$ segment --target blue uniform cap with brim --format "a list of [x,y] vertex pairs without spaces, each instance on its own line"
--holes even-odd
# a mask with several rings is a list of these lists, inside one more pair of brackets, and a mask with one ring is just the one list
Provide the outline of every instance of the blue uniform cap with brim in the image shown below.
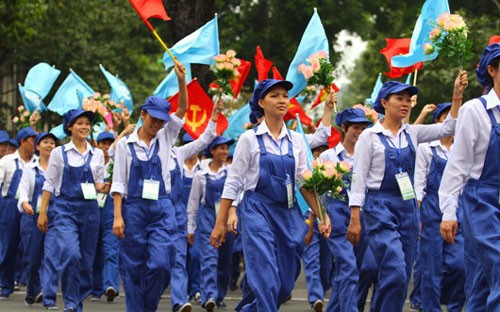
[[0,130],[0,143],[4,143],[9,141],[9,135],[6,131],[2,130]]
[[102,132],[97,136],[96,142],[98,143],[105,140],[109,140],[113,141],[115,140],[115,136],[111,133],[106,131]]
[[433,123],[437,122],[435,120],[440,118],[444,111],[451,108],[452,104],[451,102],[446,102],[448,103],[444,103],[438,104],[436,108],[433,113],[432,117],[432,121]]
[[[12,138],[7,141],[10,145],[16,146],[14,147],[18,148],[18,145],[16,140]],[[4,143],[2,142],[0,142],[0,143]]]
[[194,141],[194,139],[187,133],[185,133],[182,138],[182,143],[183,145]]
[[221,136],[217,136],[206,148],[204,151],[204,156],[209,158],[212,157],[211,150],[213,148],[217,147],[218,145],[227,144],[230,146],[235,142],[233,139],[231,139]]
[[255,89],[252,97],[249,104],[251,109],[250,120],[253,124],[257,123],[258,119],[264,116],[264,111],[259,105],[259,100],[265,96],[270,89],[276,86],[283,86],[287,91],[291,89],[294,85],[290,81],[273,79],[265,79],[258,83]]
[[362,108],[347,108],[337,113],[335,120],[337,125],[340,126],[345,123],[347,122],[354,123],[372,123],[371,121],[366,118],[366,115]]
[[144,104],[140,106],[140,110],[145,110],[148,114],[157,119],[163,120],[163,121],[167,122],[171,119],[169,114],[171,107],[171,103],[167,100],[156,96],[152,96],[147,98]]
[[66,112],[63,116],[63,128],[64,132],[67,136],[71,136],[71,132],[69,131],[68,126],[69,125],[79,117],[82,116],[87,116],[92,124],[95,118],[95,114],[93,112],[80,109],[73,109]]
[[36,137],[37,133],[30,127],[27,127],[20,129],[16,135],[16,140],[19,147],[21,145],[21,141],[29,137]]
[[500,43],[494,43],[485,48],[483,52],[478,66],[476,69],[476,74],[478,81],[482,87],[487,88],[492,88],[492,80],[487,70],[488,65],[490,65],[494,59],[500,56]]
[[407,84],[396,81],[389,81],[385,82],[379,91],[378,95],[373,105],[373,109],[377,112],[381,114],[385,114],[385,110],[382,104],[382,99],[388,99],[391,94],[396,94],[401,92],[406,91],[412,96],[418,93],[418,88]]
[[35,143],[34,146],[35,150],[35,154],[39,155],[39,152],[36,147],[43,139],[47,137],[51,137],[54,141],[56,143],[57,143],[57,139],[56,136],[51,133],[44,132],[40,132],[36,135],[35,139]]

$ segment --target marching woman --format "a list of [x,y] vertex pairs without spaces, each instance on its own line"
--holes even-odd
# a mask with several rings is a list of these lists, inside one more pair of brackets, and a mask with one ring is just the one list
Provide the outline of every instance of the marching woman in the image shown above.
[[374,296],[371,306],[373,311],[402,311],[403,309],[415,254],[419,228],[419,213],[413,187],[416,144],[452,135],[455,128],[456,119],[461,102],[463,91],[468,84],[466,71],[461,71],[456,78],[450,115],[443,123],[432,125],[409,125],[402,122],[410,110],[411,96],[418,93],[418,89],[409,85],[394,81],[384,83],[374,104],[375,111],[386,116],[361,134],[356,145],[356,152],[354,156],[353,179],[349,201],[351,209],[351,218],[347,233],[348,240],[357,246],[361,235],[360,208],[363,207],[367,243],[374,255],[379,268],[377,283],[374,290]]
[[188,300],[188,274],[186,269],[188,241],[187,240],[187,206],[182,201],[182,194],[184,186],[184,166],[185,160],[198,155],[216,136],[216,123],[219,115],[223,108],[224,102],[220,98],[213,109],[211,118],[203,134],[196,140],[181,146],[174,146],[172,149],[173,160],[169,165],[171,166],[170,170],[171,182],[172,187],[170,196],[176,210],[176,218],[179,238],[176,242],[176,263],[172,269],[171,292],[173,312],[184,312],[188,311],[192,308]]
[[[237,144],[232,164],[223,191],[219,214],[211,238],[211,244],[218,249],[225,240],[228,213],[232,219],[228,227],[233,232],[236,225],[236,213],[234,208],[229,209],[240,192],[245,191],[243,201],[239,207],[240,224],[239,233],[242,237],[242,245],[245,261],[247,282],[255,297],[253,301],[243,307],[241,311],[277,311],[279,307],[291,293],[295,282],[298,258],[297,254],[307,230],[302,214],[295,200],[294,191],[296,181],[301,179],[301,173],[307,168],[306,145],[301,135],[287,129],[283,119],[288,110],[289,104],[288,91],[292,86],[291,82],[266,78],[257,85],[250,103],[253,115],[258,114],[265,117],[259,126],[242,134]],[[301,188],[301,192],[316,216],[321,216],[313,193]],[[328,217],[320,225],[320,231],[327,237],[331,233]]]
[[64,114],[63,125],[64,132],[71,137],[71,142],[56,148],[51,154],[45,175],[46,179],[43,188],[41,208],[38,220],[38,228],[46,234],[48,227],[47,210],[51,197],[55,195],[55,201],[52,207],[54,211],[54,227],[56,231],[56,243],[60,252],[57,256],[60,261],[61,283],[65,307],[65,311],[81,311],[83,300],[92,292],[92,267],[96,247],[99,224],[99,210],[96,198],[96,191],[103,193],[109,192],[109,184],[104,182],[104,157],[102,151],[94,148],[86,141],[91,129],[91,124],[95,117],[93,113],[79,109],[73,109]]
[[487,47],[483,52],[476,73],[479,82],[487,91],[482,97],[468,101],[461,110],[452,151],[444,172],[439,192],[440,207],[443,214],[440,230],[442,237],[449,243],[454,243],[459,226],[457,220],[461,209],[463,214],[463,232],[465,241],[466,275],[466,284],[472,284],[466,290],[466,311],[498,311],[500,304],[500,161],[500,44],[496,43]]
[[232,246],[225,248],[233,242],[227,240],[219,250],[210,245],[210,235],[214,226],[218,212],[224,183],[226,179],[228,167],[225,163],[229,153],[229,146],[235,141],[219,136],[218,135],[209,145],[206,150],[206,156],[212,159],[206,167],[195,174],[188,202],[188,241],[193,246],[195,238],[198,240],[199,252],[200,255],[201,299],[202,306],[208,311],[213,311],[216,305],[223,307],[224,298],[227,291],[230,271],[230,266],[229,262],[232,254]]
[[43,255],[44,235],[37,227],[37,222],[41,206],[41,197],[43,184],[45,180],[44,172],[47,168],[51,152],[56,146],[56,140],[55,136],[49,133],[42,132],[37,134],[35,141],[35,154],[39,154],[39,158],[28,164],[24,171],[20,182],[18,207],[21,212],[24,212],[21,217],[21,238],[24,243],[24,250],[23,265],[26,276],[27,284],[25,303],[31,305],[41,301],[41,294],[40,269]]
[[[417,149],[415,175],[415,193],[420,208],[422,229],[419,244],[420,253],[419,260],[422,279],[421,284],[421,308],[425,311],[441,311],[441,304],[447,304],[447,311],[461,311],[465,302],[464,286],[465,282],[464,261],[464,249],[463,238],[461,228],[455,240],[455,244],[448,244],[440,237],[439,228],[442,216],[439,206],[438,190],[454,137],[449,136],[429,143],[420,144]],[[437,106],[432,116],[434,124],[445,121],[452,103],[444,103]]]
[[150,96],[140,108],[143,125],[135,132],[117,143],[114,158],[113,182],[111,191],[114,199],[114,216],[113,231],[119,238],[119,264],[125,292],[127,311],[156,311],[161,296],[170,281],[171,272],[175,262],[176,247],[175,242],[178,238],[175,208],[170,199],[171,187],[169,165],[172,160],[171,151],[182,125],[188,102],[184,65],[177,63],[174,68],[179,84],[179,105],[175,114],[169,116],[170,104],[167,100]]
[[[348,205],[348,188],[346,185],[341,192],[344,198],[340,199],[334,198],[328,198],[327,207],[327,211],[332,221],[332,233],[328,239],[328,245],[335,260],[334,269],[331,282],[332,286],[332,293],[327,307],[327,311],[358,311],[358,283],[359,277],[355,252],[353,245],[348,242],[346,236],[350,218],[350,209]],[[341,127],[343,135],[343,141],[336,146],[322,153],[320,157],[322,161],[333,161],[335,164],[343,161],[347,163],[352,167],[355,153],[355,145],[360,135],[371,123],[367,118],[362,108],[348,108],[336,114],[336,124]]]

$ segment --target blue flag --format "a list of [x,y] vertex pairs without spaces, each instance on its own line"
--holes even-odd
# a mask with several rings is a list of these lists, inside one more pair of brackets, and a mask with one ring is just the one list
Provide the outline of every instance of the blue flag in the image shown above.
[[69,74],[57,91],[48,106],[49,110],[56,112],[61,115],[70,110],[80,108],[82,103],[80,96],[87,97],[93,96],[94,92],[75,72],[71,70]]
[[51,129],[49,132],[55,136],[58,140],[62,140],[67,137],[63,129],[63,124],[61,124]]
[[[165,99],[179,92],[178,79],[173,68],[170,72],[157,87],[153,93],[154,96],[160,97]],[[192,79],[190,64],[184,64],[186,71],[186,83],[189,83]]]
[[379,73],[375,84],[373,88],[372,92],[370,96],[365,102],[365,103],[369,104],[370,107],[373,107],[373,103],[375,102],[379,92],[383,85],[382,78],[381,80],[382,75],[383,74]]
[[[306,146],[306,148],[307,164],[309,169],[312,169],[312,162],[314,158],[310,147],[303,130],[302,124],[298,115],[296,117],[297,123],[296,132],[302,135],[303,138]],[[309,207],[305,200],[300,192],[298,185],[296,183],[296,197],[298,205],[304,215],[309,209]]]
[[405,84],[409,85],[413,85],[411,83],[412,73],[410,73],[409,75],[408,73],[407,80],[406,78]]
[[249,115],[251,110],[248,103],[243,106],[236,112],[228,118],[228,122],[229,126],[224,133],[224,137],[231,139],[237,139],[240,135],[246,131],[244,125],[250,122]]
[[438,55],[438,50],[428,55],[424,53],[424,49],[423,47],[424,43],[431,43],[429,36],[431,30],[435,27],[437,18],[443,13],[450,13],[449,5],[447,0],[427,0],[423,5],[420,16],[418,18],[413,31],[410,43],[410,50],[408,54],[396,56],[392,57],[391,62],[392,66],[402,68],[411,66],[419,62],[434,60]]
[[290,65],[285,79],[293,83],[293,88],[289,92],[289,97],[292,98],[302,91],[307,85],[307,81],[302,73],[298,69],[299,64],[307,64],[306,59],[312,54],[322,50],[325,51],[329,56],[329,46],[327,37],[319,16],[315,8],[314,12],[304,33],[296,53]]
[[38,108],[40,112],[46,109],[45,105],[41,101],[46,97],[60,73],[60,71],[46,63],[41,62],[31,68],[28,72],[23,86],[19,84],[19,89],[24,104],[27,110],[31,112]]
[[[219,54],[219,39],[217,17],[216,15],[213,19],[194,32],[177,42],[170,50],[173,55],[177,57],[178,60],[184,64],[190,64],[194,63],[201,64],[205,64],[209,65],[214,63],[213,57]],[[166,69],[174,66],[174,62],[168,53],[166,51],[162,59]]]
[[38,93],[34,92],[31,90],[27,89],[20,84],[18,84],[18,88],[23,102],[26,109],[31,112],[35,111],[38,107],[39,112],[46,110],[46,107]]
[[130,91],[127,86],[122,80],[108,72],[102,65],[99,65],[100,70],[101,70],[108,82],[111,88],[110,99],[117,103],[121,101],[131,114],[132,113],[133,107],[133,100]]

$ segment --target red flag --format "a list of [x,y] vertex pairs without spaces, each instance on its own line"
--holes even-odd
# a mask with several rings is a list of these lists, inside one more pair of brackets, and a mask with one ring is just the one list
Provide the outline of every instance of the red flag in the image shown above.
[[[183,127],[189,135],[196,139],[203,133],[208,124],[214,105],[210,97],[206,93],[197,80],[193,80],[187,84],[187,88],[189,100],[188,108],[185,117],[186,121]],[[228,125],[228,121],[224,115],[219,114],[216,130],[217,134],[219,135],[227,129]],[[176,112],[178,105],[178,93],[169,99],[172,106],[171,112]]]
[[387,46],[379,51],[386,57],[388,64],[390,68],[390,71],[385,73],[385,75],[393,79],[398,78],[404,75],[409,74],[415,71],[423,68],[423,63],[419,62],[411,66],[403,68],[398,68],[392,67],[391,62],[392,57],[398,55],[405,54],[409,53],[409,49],[411,38],[392,39],[394,38],[386,38],[386,42]]
[[494,43],[500,43],[500,36],[498,35],[494,35],[496,36],[491,36],[489,40],[488,46]]
[[230,80],[231,88],[234,94],[233,98],[235,98],[238,96],[241,89],[251,69],[251,62],[241,59],[239,59],[241,63],[239,67],[237,69],[240,74],[239,75],[237,79]]
[[[328,95],[326,92],[325,88],[321,89],[317,97],[313,103],[310,109],[312,109],[319,105],[321,103],[325,101]],[[335,83],[332,83],[331,88],[332,86],[333,91],[338,92],[339,92],[340,89],[336,85]]]
[[288,120],[295,119],[297,113],[299,116],[299,118],[302,124],[308,126],[312,124],[312,119],[305,113],[300,104],[296,99],[297,98],[292,98],[290,101],[290,105],[287,114],[282,118],[286,121]]
[[256,48],[256,53],[254,58],[255,62],[255,66],[258,73],[258,80],[259,82],[263,80],[268,78],[268,75],[270,70],[273,65],[272,61],[265,59],[265,58],[259,45]]
[[129,1],[140,16],[143,21],[150,29],[153,33],[154,30],[148,20],[150,18],[158,18],[167,21],[171,19],[167,14],[162,2],[162,0],[129,0]]
[[275,65],[274,67],[273,65],[272,69],[273,75],[273,79],[282,80],[284,80],[283,76],[281,74]]
[[332,148],[336,146],[342,139],[342,135],[336,128],[332,126],[331,129],[331,134],[328,138],[328,144],[330,148]]

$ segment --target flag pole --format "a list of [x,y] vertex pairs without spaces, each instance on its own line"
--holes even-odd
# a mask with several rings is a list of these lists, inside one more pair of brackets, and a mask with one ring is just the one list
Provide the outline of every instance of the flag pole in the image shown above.
[[[144,20],[145,23],[150,30],[163,47],[172,59],[173,60],[175,65],[179,64],[178,63],[177,59],[172,53],[168,47],[153,27],[148,20]],[[186,72],[184,71],[183,71],[184,73]]]
[[413,80],[413,86],[416,86],[416,84],[418,71],[415,67],[415,70]]

